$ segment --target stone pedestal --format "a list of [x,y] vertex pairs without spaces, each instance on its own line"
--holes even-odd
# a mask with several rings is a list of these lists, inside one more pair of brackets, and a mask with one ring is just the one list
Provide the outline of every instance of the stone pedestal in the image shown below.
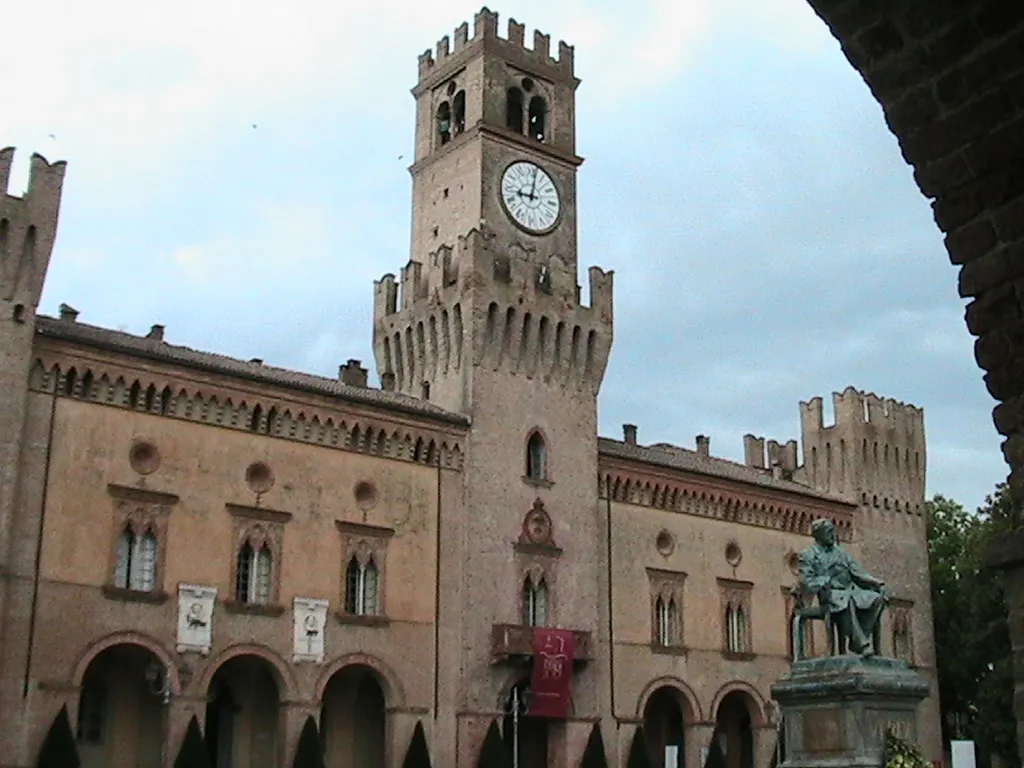
[[930,693],[927,679],[909,669],[905,662],[883,658],[864,659],[854,656],[838,656],[795,661],[788,675],[772,686],[772,697],[779,703],[783,720],[785,752],[782,768],[880,768],[885,732],[888,728],[903,738],[917,742],[917,706]]

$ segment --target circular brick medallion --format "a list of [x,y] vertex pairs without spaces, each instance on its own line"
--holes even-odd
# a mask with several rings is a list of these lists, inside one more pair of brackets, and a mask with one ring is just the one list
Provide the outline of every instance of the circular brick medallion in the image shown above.
[[377,491],[376,487],[372,482],[366,481],[360,481],[355,486],[353,492],[356,504],[361,510],[368,510],[373,508],[377,502]]
[[264,493],[272,488],[274,484],[274,476],[272,471],[266,463],[260,461],[252,463],[248,466],[245,472],[245,480],[250,490],[258,494]]
[[129,451],[129,461],[132,468],[141,475],[148,475],[157,470],[160,466],[161,458],[158,450],[152,443],[144,440],[134,442]]

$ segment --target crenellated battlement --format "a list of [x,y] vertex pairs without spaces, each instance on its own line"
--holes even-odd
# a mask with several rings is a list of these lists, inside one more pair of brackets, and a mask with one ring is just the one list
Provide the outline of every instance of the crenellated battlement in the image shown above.
[[388,273],[375,283],[375,318],[380,319],[410,309],[422,302],[444,302],[456,294],[480,291],[487,295],[513,294],[520,303],[559,306],[573,305],[611,321],[613,309],[613,272],[592,266],[588,271],[590,294],[589,307],[580,303],[580,289],[575,272],[565,261],[556,255],[544,257],[535,250],[515,244],[507,248],[496,248],[493,235],[489,231],[475,228],[459,238],[454,247],[446,245],[429,254],[427,264],[412,260],[401,270],[400,278]]
[[14,303],[13,315],[16,322],[26,322],[38,304],[56,234],[63,181],[67,164],[63,161],[51,163],[39,154],[32,154],[28,187],[23,197],[7,194],[15,151],[12,146],[0,150],[0,300]]
[[462,387],[456,385],[464,365],[479,366],[589,389],[596,395],[604,375],[612,341],[613,309],[613,272],[594,267],[589,270],[590,305],[583,305],[573,271],[559,257],[540,257],[537,252],[516,244],[499,247],[493,233],[475,228],[459,239],[454,247],[445,246],[431,253],[426,264],[411,260],[398,277],[388,273],[375,283],[374,344],[379,375],[400,391],[422,397],[437,397],[445,391],[454,399],[445,406],[457,410]]
[[823,400],[820,396],[800,403],[801,419],[807,428],[819,430],[866,424],[882,430],[892,430],[911,435],[923,435],[923,410],[919,407],[890,398],[884,398],[872,393],[860,391],[851,386],[840,393],[833,393],[834,424],[825,426],[823,414]]
[[798,467],[798,444],[796,440],[789,440],[784,443],[751,434],[745,434],[744,439],[744,464],[749,467],[770,471],[775,476],[791,480]]
[[815,397],[800,404],[804,467],[809,481],[818,487],[843,494],[860,503],[883,509],[919,510],[924,499],[926,468],[926,448],[923,409],[908,403],[847,387],[842,393],[833,393],[834,423],[825,424],[822,397]]
[[454,66],[460,66],[467,57],[480,46],[493,47],[494,51],[509,60],[520,60],[529,65],[553,71],[554,75],[569,78],[574,77],[574,48],[563,41],[558,42],[558,58],[552,57],[550,49],[550,36],[539,31],[534,31],[532,47],[525,47],[525,26],[509,18],[506,36],[502,38],[499,33],[499,15],[485,7],[474,16],[473,37],[469,37],[469,24],[464,23],[454,30],[454,39],[446,35],[438,41],[434,50],[425,50],[419,57],[419,79],[421,83]]

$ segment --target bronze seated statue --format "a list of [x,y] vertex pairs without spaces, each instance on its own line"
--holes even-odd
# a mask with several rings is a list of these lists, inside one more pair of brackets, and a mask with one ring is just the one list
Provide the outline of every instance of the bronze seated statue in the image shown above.
[[[880,653],[881,617],[890,597],[883,582],[867,573],[838,543],[834,524],[828,519],[818,519],[810,528],[815,542],[799,555],[799,582],[792,590],[798,601],[793,620],[793,660],[802,658],[806,647],[804,633],[806,620],[819,619],[824,620],[830,655],[853,653],[866,658]],[[817,597],[817,605],[802,607],[804,595]]]

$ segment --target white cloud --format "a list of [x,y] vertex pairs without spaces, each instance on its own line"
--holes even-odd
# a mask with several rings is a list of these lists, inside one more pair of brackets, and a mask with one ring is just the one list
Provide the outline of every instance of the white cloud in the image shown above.
[[181,274],[194,283],[206,283],[210,274],[209,256],[203,247],[196,245],[189,245],[176,248],[171,255],[171,259],[179,269]]
[[[476,2],[457,0],[391,2],[387,4],[301,0],[290,2],[223,0],[180,0],[174,4],[103,0],[84,4],[69,0],[15,3],[6,13],[4,45],[0,47],[0,70],[25,73],[5,82],[5,107],[0,116],[0,144],[15,143],[28,153],[35,151],[70,160],[91,178],[92,187],[115,186],[125,174],[155,174],[174,163],[188,161],[187,146],[236,139],[242,128],[272,116],[285,120],[305,106],[335,100],[341,107],[371,94],[399,92],[413,83],[416,55],[480,9]],[[780,44],[816,38],[806,33],[808,22],[824,27],[799,0],[770,0],[770,13],[762,0],[649,0],[645,5],[602,5],[579,0],[557,5],[538,0],[521,0],[499,7],[502,29],[510,16],[576,45],[579,68],[614,102],[627,91],[658,89],[673,79],[708,43],[712,20],[766,27]],[[28,159],[19,156],[13,186],[24,186]],[[45,55],[39,52],[40,33],[46,38]]]

